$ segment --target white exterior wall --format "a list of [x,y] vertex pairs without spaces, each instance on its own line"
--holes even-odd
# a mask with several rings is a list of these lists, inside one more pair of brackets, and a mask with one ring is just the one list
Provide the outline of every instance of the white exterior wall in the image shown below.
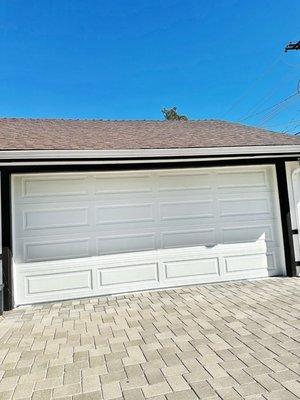
[[[286,167],[287,177],[288,187],[289,197],[291,216],[292,229],[299,229],[297,222],[296,210],[296,206],[294,196],[294,192],[292,178],[293,171],[294,171],[300,167],[300,163],[298,161],[295,161],[291,162],[286,162]],[[300,261],[300,252],[299,239],[299,235],[294,235],[293,237],[295,256],[296,261]],[[297,270],[299,277],[300,275],[300,267],[298,267]]]

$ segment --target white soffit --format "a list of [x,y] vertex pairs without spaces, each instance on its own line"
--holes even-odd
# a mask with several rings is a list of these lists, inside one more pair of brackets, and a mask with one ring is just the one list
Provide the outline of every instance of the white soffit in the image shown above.
[[300,145],[276,145],[274,146],[254,146],[232,147],[193,148],[157,149],[114,150],[8,150],[0,151],[0,160],[11,159],[28,159],[32,160],[37,159],[66,159],[70,158],[77,159],[85,158],[92,159],[103,158],[101,159],[112,158],[135,158],[158,157],[210,156],[221,156],[257,154],[291,154],[300,154]]

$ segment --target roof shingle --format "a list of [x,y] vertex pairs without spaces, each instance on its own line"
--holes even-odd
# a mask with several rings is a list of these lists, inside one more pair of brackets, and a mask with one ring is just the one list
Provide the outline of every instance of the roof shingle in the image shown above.
[[268,131],[266,130],[217,120],[181,121],[121,121],[85,120],[36,119],[0,118],[0,150],[83,150],[154,149],[181,148],[235,147],[240,146],[291,145],[300,145],[300,138]]

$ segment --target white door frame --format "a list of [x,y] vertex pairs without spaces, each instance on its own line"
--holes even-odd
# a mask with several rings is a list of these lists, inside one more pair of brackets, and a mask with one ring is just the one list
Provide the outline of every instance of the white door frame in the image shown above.
[[298,245],[300,249],[300,234],[299,236],[300,228],[300,213],[297,206],[298,202],[300,202],[300,167],[299,167],[292,172],[292,179],[293,205],[295,218],[295,222],[297,226],[298,232],[297,236],[298,240],[294,241],[294,246],[296,242]]

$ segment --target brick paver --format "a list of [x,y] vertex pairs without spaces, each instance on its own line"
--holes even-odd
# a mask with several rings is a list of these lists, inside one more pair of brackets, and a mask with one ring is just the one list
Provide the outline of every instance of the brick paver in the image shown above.
[[5,318],[0,323],[0,400],[98,400],[180,400],[207,399],[240,400],[244,399],[283,400],[300,398],[299,364],[300,342],[300,278],[271,278],[263,280],[201,285],[168,290],[84,299],[21,307],[5,314]]

